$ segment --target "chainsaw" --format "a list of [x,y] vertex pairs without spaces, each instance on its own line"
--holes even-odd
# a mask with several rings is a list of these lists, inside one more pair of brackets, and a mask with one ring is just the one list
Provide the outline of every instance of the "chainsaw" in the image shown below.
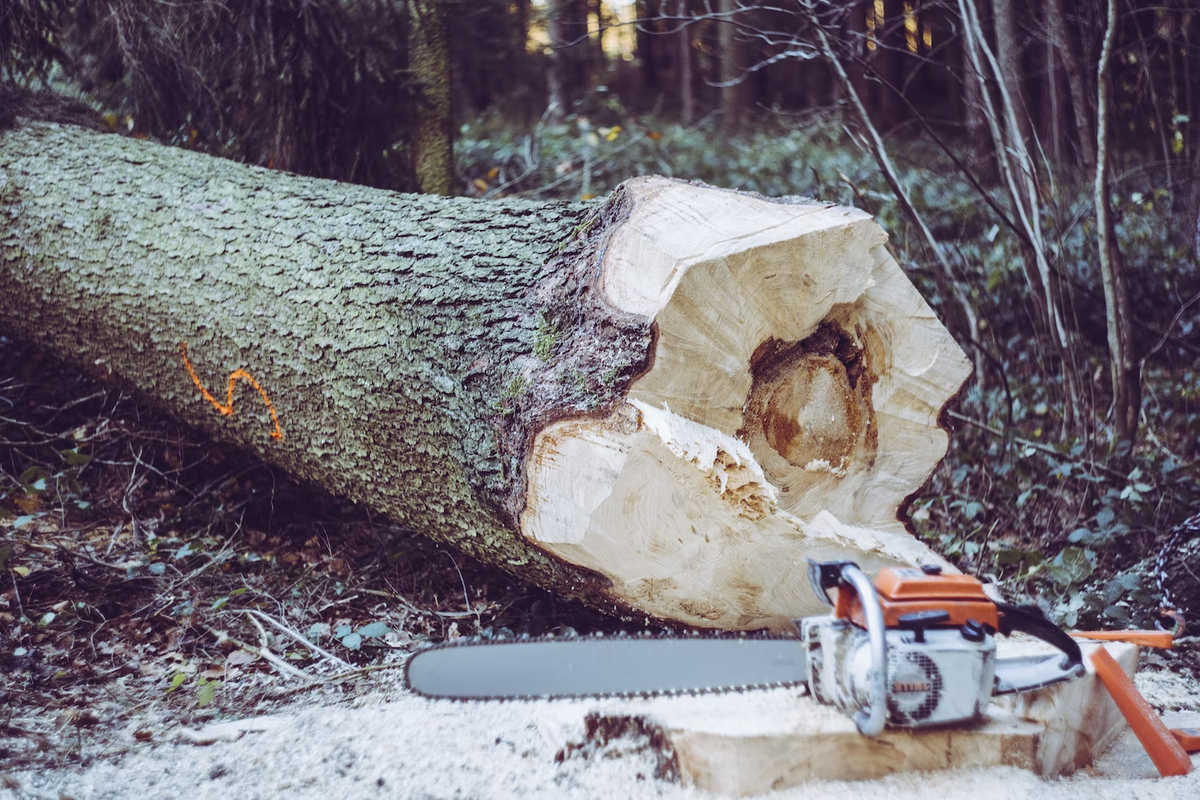
[[[1080,646],[1035,607],[997,603],[985,594],[981,581],[966,575],[942,575],[939,567],[884,568],[873,581],[852,561],[809,563],[809,578],[817,595],[832,608],[829,614],[795,620],[796,636],[711,634],[647,636],[613,635],[503,639],[460,639],[419,650],[406,663],[405,680],[410,690],[430,698],[469,700],[640,696],[802,686],[818,701],[835,706],[853,718],[861,734],[876,737],[888,726],[910,729],[979,720],[992,696],[1035,690],[1084,675]],[[995,636],[1024,632],[1054,645],[1058,654],[997,659]]]

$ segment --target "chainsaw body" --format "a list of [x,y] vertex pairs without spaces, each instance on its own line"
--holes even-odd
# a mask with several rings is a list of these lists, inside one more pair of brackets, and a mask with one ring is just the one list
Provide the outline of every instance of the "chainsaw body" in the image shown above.
[[[810,577],[814,590],[834,608],[831,614],[800,619],[796,623],[806,655],[806,682],[814,697],[853,716],[864,734],[875,736],[886,726],[913,728],[967,722],[981,718],[994,694],[1030,690],[1072,679],[1083,672],[1078,646],[1034,610],[996,603],[987,596],[980,581],[965,575],[941,575],[939,569],[886,568],[872,582],[851,562],[811,564]],[[1062,657],[997,660],[994,634],[1022,630],[1051,642],[1064,651]],[[829,598],[829,590],[837,590],[836,599]]]

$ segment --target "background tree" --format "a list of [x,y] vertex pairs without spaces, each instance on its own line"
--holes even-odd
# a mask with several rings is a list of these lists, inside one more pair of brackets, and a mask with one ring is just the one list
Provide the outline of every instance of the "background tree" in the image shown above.
[[414,173],[418,189],[424,193],[446,195],[455,194],[453,139],[454,129],[450,51],[444,23],[443,0],[407,0],[409,57],[410,68],[415,79],[415,108],[412,116],[415,121],[411,145]]
[[1097,73],[1098,86],[1095,197],[1096,204],[1099,263],[1107,314],[1107,331],[1113,399],[1116,440],[1128,450],[1132,447],[1137,432],[1141,402],[1141,389],[1134,351],[1132,317],[1133,313],[1123,259],[1116,236],[1112,216],[1108,170],[1108,120],[1110,67],[1118,18],[1118,0],[1108,0],[1108,18]]

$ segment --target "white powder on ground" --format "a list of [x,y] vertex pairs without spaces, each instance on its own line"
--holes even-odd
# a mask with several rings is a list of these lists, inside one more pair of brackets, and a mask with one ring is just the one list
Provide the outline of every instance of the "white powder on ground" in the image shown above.
[[[206,746],[186,743],[177,729],[162,729],[160,743],[134,741],[132,724],[127,733],[129,753],[76,770],[11,774],[21,789],[0,788],[0,800],[40,797],[235,800],[285,797],[291,800],[340,800],[344,798],[600,798],[705,798],[713,795],[655,779],[656,756],[644,741],[620,740],[586,756],[576,753],[555,763],[565,729],[582,726],[583,715],[599,701],[464,703],[424,700],[397,689],[386,689],[357,703],[315,707],[302,701],[277,713],[258,731]],[[1138,743],[1127,734],[1089,773],[1047,782],[1016,767],[901,774],[874,781],[809,783],[769,795],[772,800],[1097,800],[1200,799],[1200,771],[1181,778],[1158,779]],[[1200,708],[1200,688],[1166,673],[1144,673],[1138,682],[1155,703],[1160,689],[1173,704]],[[678,698],[698,709],[705,698]],[[1200,725],[1200,715],[1193,713],[1182,722]],[[740,696],[753,704],[759,692]],[[730,697],[719,697],[716,714]],[[230,738],[227,724],[218,738]]]

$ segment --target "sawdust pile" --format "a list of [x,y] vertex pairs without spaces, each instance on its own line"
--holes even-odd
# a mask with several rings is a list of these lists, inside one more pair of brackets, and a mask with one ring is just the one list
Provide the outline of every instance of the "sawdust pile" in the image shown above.
[[[397,672],[360,684],[357,695],[333,690],[321,697],[310,697],[251,720],[212,724],[198,730],[155,719],[130,719],[121,754],[95,760],[89,768],[11,773],[0,791],[0,800],[47,797],[98,798],[295,798],[498,798],[521,797],[588,798],[697,798],[711,795],[656,778],[663,764],[651,741],[635,733],[593,749],[566,747],[573,734],[581,737],[585,713],[606,701],[475,703],[430,702],[410,695],[400,686]],[[1089,773],[1049,782],[1014,767],[899,775],[876,781],[810,783],[770,796],[778,799],[820,797],[824,800],[960,800],[1048,800],[1200,797],[1200,772],[1181,778],[1159,779],[1135,739],[1126,734]],[[1177,709],[1165,714],[1172,724],[1200,724],[1200,687],[1170,672],[1142,670],[1138,686],[1158,707]],[[670,702],[704,704],[710,698],[679,698]],[[150,741],[137,741],[134,731],[153,731]]]

